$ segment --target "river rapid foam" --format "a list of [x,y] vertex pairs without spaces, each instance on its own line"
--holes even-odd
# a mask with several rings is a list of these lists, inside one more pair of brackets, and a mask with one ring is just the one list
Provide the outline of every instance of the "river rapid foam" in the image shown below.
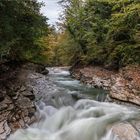
[[[125,107],[109,103],[98,103],[100,102],[84,99],[86,100],[80,100],[72,107],[73,106],[64,107],[60,109],[57,109],[51,106],[45,106],[45,104],[41,103],[38,107],[38,117],[40,121],[26,129],[27,130],[19,130],[8,139],[9,140],[118,140],[117,136],[113,135],[113,133],[111,133],[111,126],[116,123],[124,121],[130,121],[134,119],[137,120],[140,118],[140,111],[136,110],[132,111]],[[139,140],[138,136],[136,140]]]
[[[113,126],[118,123],[122,122],[131,122],[132,120],[139,121],[140,121],[140,110],[135,108],[131,108],[110,103],[101,102],[89,99],[81,99],[70,105],[64,106],[64,105],[58,108],[55,106],[46,104],[44,101],[39,101],[37,104],[37,111],[36,115],[38,119],[38,121],[34,124],[30,126],[26,129],[22,129],[17,131],[8,138],[8,140],[120,140],[119,137],[112,132],[112,126]],[[59,86],[62,87],[62,79],[63,79],[63,83],[69,84],[65,82],[64,81],[69,79],[65,79],[64,76],[68,76],[68,72],[63,70],[63,71],[58,72],[58,70],[55,71],[57,72],[52,72],[50,73],[51,81],[54,80],[54,83],[58,83],[59,80],[60,81],[58,85],[55,87]],[[137,132],[135,139],[133,140],[140,140],[140,136]],[[74,85],[78,86],[79,83],[74,83]],[[57,81],[56,79],[60,79]],[[64,77],[59,76],[61,75]],[[126,140],[128,139],[123,139]],[[57,78],[56,77],[57,74]]]

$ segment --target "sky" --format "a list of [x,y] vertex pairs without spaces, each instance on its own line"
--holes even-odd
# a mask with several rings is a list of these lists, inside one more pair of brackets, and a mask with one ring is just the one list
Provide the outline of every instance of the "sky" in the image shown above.
[[43,15],[47,16],[49,19],[48,23],[49,21],[49,24],[56,25],[54,24],[58,21],[59,15],[62,10],[61,6],[57,3],[59,0],[38,0],[38,1],[46,3],[45,4],[45,5],[43,8],[42,6],[41,13],[43,13]]

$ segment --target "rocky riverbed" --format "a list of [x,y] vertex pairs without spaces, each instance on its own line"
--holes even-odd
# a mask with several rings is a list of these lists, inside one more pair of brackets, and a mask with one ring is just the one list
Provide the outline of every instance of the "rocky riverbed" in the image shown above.
[[[38,65],[33,64],[29,63],[31,64],[23,64],[19,66],[18,64],[13,67],[12,68],[9,64],[5,64],[1,66],[0,85],[0,140],[5,140],[9,135],[17,130],[17,129],[21,128],[25,128],[29,125],[36,121],[35,115],[34,115],[36,111],[35,102],[35,95],[34,91],[32,87],[29,83],[32,83],[29,81],[33,80],[31,76],[29,75],[37,72],[46,73],[48,72],[44,70],[43,71],[43,67]],[[34,77],[34,81],[36,80]]]
[[[35,122],[39,122],[46,119],[46,111],[50,115],[54,112],[59,112],[59,108],[67,106],[73,107],[77,100],[86,99],[82,102],[92,103],[92,100],[87,99],[87,95],[77,93],[82,91],[87,92],[89,91],[86,87],[86,91],[82,89],[84,85],[80,84],[79,81],[72,79],[68,76],[68,71],[62,68],[50,68],[50,73],[47,77],[48,71],[42,67],[32,64],[26,64],[21,67],[14,69],[12,76],[6,77],[1,84],[1,89],[0,91],[2,96],[0,98],[0,140],[5,140],[7,136],[14,132],[20,128],[25,128],[29,125]],[[118,137],[115,140],[135,140],[138,135],[139,138],[140,126],[139,121],[134,121],[130,123],[126,122],[118,123],[112,127],[112,131],[111,135],[113,134]],[[87,81],[83,79],[82,80],[81,71],[79,76],[79,70],[72,74],[77,74],[77,78],[88,84],[92,84],[89,82],[90,76],[96,72],[100,75],[101,80],[106,77],[114,75],[114,72],[110,72],[106,70],[99,68],[94,69],[94,73],[90,68],[79,69],[84,73],[86,73]],[[100,83],[100,86],[95,84],[95,81],[93,86],[108,89],[112,89],[104,81],[104,88]],[[103,108],[105,103],[96,103],[99,104],[99,108],[97,107],[100,111],[100,104]],[[20,136],[19,137],[14,134],[14,140],[16,139],[19,140]],[[63,114],[61,118],[56,118],[56,120],[63,120]],[[112,104],[115,108],[114,113],[116,113],[116,108],[117,106]],[[96,90],[92,89],[92,93],[95,94]],[[51,126],[55,128],[55,123],[52,123]],[[40,128],[37,132],[40,137]],[[105,104],[110,108],[110,103]],[[71,116],[71,112],[66,115]],[[35,115],[39,110],[39,114]],[[111,137],[111,136],[106,136],[105,138]],[[119,116],[122,117],[122,121],[124,116]],[[1,80],[4,77],[0,77]],[[35,138],[32,137],[31,140]],[[106,111],[108,112],[108,108]],[[114,136],[113,136],[113,140],[114,140]],[[122,109],[118,106],[120,109]],[[94,104],[94,99],[93,102]]]
[[[40,113],[37,107],[42,108],[43,103],[49,106],[51,106],[50,105],[54,107],[61,108],[60,107],[74,104],[77,100],[78,99],[86,97],[84,96],[80,96],[79,94],[69,93],[71,94],[66,94],[67,90],[67,88],[58,87],[54,84],[55,80],[49,78],[47,75],[49,71],[43,66],[30,63],[26,63],[19,66],[19,65],[13,68],[9,67],[9,64],[2,67],[4,68],[3,72],[4,71],[0,76],[0,81],[1,79],[0,86],[0,140],[6,140],[9,135],[22,128],[24,129],[28,127],[30,125],[34,123],[39,121],[43,117]],[[57,70],[56,73],[57,75]]]
[[112,101],[129,103],[138,105],[139,107],[140,105],[140,67],[138,66],[130,66],[123,68],[118,71],[112,71],[99,67],[93,67],[89,66],[91,67],[86,67],[73,69],[71,73],[73,77],[79,80],[84,83],[92,86],[96,88],[102,88],[109,91],[108,101]]

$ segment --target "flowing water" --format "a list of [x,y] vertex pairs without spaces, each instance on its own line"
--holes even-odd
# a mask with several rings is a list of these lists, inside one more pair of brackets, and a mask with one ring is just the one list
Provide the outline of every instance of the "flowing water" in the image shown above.
[[[41,101],[37,102],[37,112],[38,122],[37,122],[31,126],[24,130],[19,130],[9,137],[8,140],[119,140],[119,137],[113,134],[111,129],[114,124],[122,122],[130,122],[133,120],[140,120],[140,110],[134,108],[130,108],[123,106],[117,105],[112,103],[98,102],[105,100],[106,92],[100,89],[96,89],[82,85],[79,81],[70,78],[68,70],[57,68],[49,68],[50,73],[47,77],[47,83],[43,82],[44,83],[38,82],[37,86],[43,87],[44,91],[37,96],[41,95]],[[139,135],[135,136],[134,140],[140,140]],[[127,138],[123,140],[128,140]]]

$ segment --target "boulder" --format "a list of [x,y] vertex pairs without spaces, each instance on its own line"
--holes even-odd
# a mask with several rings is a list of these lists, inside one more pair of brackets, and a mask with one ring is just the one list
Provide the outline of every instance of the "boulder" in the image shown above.
[[139,140],[137,138],[139,137],[139,133],[131,124],[127,123],[121,123],[119,124],[115,124],[117,125],[113,126],[112,131],[118,138],[120,140]]
[[49,73],[49,72],[50,71],[45,68],[41,73],[41,74],[46,75]]

